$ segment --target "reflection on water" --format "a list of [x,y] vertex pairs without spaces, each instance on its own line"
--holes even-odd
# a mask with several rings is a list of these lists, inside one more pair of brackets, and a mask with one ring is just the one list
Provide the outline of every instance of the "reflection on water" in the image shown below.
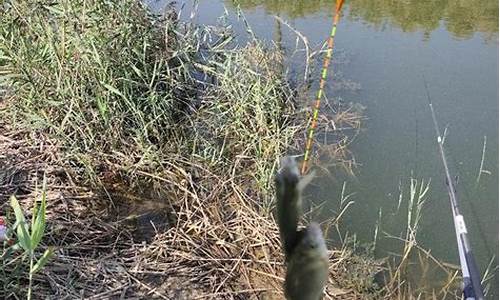
[[440,21],[444,20],[445,28],[456,37],[461,38],[470,38],[475,32],[479,32],[483,33],[486,39],[491,39],[498,34],[498,12],[499,6],[497,0],[474,0],[468,1],[446,0],[439,1],[431,0],[424,1],[420,0],[398,1],[393,1],[385,0],[381,1],[359,0],[350,1],[350,7],[349,12],[352,17],[357,17],[381,27],[386,23],[387,18],[390,21],[392,26],[396,26],[402,28],[404,32],[421,30],[428,34],[440,26]]
[[[404,32],[423,31],[427,35],[438,28],[443,20],[447,30],[458,38],[469,38],[476,32],[482,33],[487,41],[495,40],[498,35],[499,2],[495,0],[472,0],[468,1],[450,0],[412,0],[404,1],[382,0],[377,1],[367,0],[352,0],[347,2],[346,9],[350,19],[360,19],[379,28],[383,28],[389,25],[401,28]],[[269,12],[275,14],[285,14],[291,18],[304,17],[313,13],[329,11],[334,7],[334,0],[324,1],[298,0],[294,1],[284,0],[234,0],[228,2],[232,5],[239,4],[242,9],[254,8],[258,6],[264,7]]]

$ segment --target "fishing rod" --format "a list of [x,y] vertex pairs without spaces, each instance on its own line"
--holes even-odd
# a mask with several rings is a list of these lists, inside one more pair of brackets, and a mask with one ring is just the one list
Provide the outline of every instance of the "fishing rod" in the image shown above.
[[336,32],[337,25],[339,21],[340,17],[340,13],[344,0],[337,0],[336,3],[335,12],[331,32],[328,41],[327,51],[324,58],[319,87],[314,106],[312,117],[311,126],[309,127],[307,140],[304,155],[304,159],[301,170],[301,174],[305,174],[307,170],[307,165],[310,155],[312,147],[314,132],[317,126],[317,122],[319,114],[321,100],[323,96],[327,75],[328,67],[330,63],[333,52],[334,39]]
[[424,83],[429,105],[431,112],[437,138],[441,159],[443,163],[446,177],[446,184],[453,216],[458,249],[463,281],[463,295],[466,300],[480,300],[485,299],[481,283],[481,278],[472,251],[468,238],[468,234],[464,218],[459,209],[455,186],[450,174],[444,150],[444,139],[441,135],[437,120],[435,111],[432,103],[425,78],[424,79]]

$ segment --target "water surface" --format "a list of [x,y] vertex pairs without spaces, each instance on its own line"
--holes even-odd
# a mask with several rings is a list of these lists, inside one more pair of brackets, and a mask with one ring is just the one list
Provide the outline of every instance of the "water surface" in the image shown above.
[[[425,77],[442,128],[448,126],[448,134],[445,147],[453,173],[459,176],[458,192],[460,204],[467,222],[473,248],[482,271],[498,250],[498,2],[490,0],[456,1],[386,1],[353,0],[347,2],[337,33],[335,54],[346,53],[349,63],[333,64],[333,71],[359,83],[362,88],[358,91],[329,91],[328,95],[359,103],[366,107],[366,120],[360,133],[351,147],[359,165],[354,178],[332,168],[333,177],[322,177],[317,180],[318,186],[309,196],[318,202],[327,201],[325,212],[338,211],[340,191],[345,180],[355,202],[343,221],[343,229],[355,234],[361,242],[372,242],[375,225],[382,209],[381,229],[398,236],[405,227],[405,211],[395,212],[401,187],[407,193],[410,177],[431,181],[431,189],[424,210],[418,239],[423,247],[430,249],[435,257],[458,265],[458,258],[451,214],[444,183],[444,174],[438,151],[424,87]],[[280,35],[286,49],[293,49],[296,36],[283,26],[278,26],[273,16],[279,14],[309,39],[311,46],[317,47],[325,41],[330,30],[333,1],[263,1],[200,1],[196,22],[214,24],[227,8],[228,19],[236,32],[245,36],[246,29],[236,15],[237,2],[243,10],[246,18],[257,36],[271,41]],[[375,254],[380,257],[398,249],[398,243],[379,235]],[[486,141],[484,167],[490,174],[485,173],[477,180],[485,137]],[[160,11],[166,2],[152,0],[146,1],[153,9]],[[304,61],[291,61],[300,67]],[[185,7],[191,7],[193,3],[187,2]]]

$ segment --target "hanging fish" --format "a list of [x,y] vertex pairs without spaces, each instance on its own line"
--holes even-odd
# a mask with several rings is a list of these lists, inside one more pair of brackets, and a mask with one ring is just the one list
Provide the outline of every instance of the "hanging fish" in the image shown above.
[[287,262],[292,250],[297,243],[300,234],[297,231],[298,224],[299,220],[302,216],[302,208],[301,193],[305,186],[310,182],[314,175],[313,172],[301,179],[297,163],[293,157],[284,157],[281,161],[281,169],[276,176],[275,180],[277,197],[277,217],[281,240],[282,242]]
[[322,232],[318,224],[313,222],[306,229],[302,231],[301,237],[291,254],[290,259],[287,265],[287,269],[285,281],[285,295],[287,300],[320,300],[323,296],[323,291],[328,279],[328,257],[326,244],[324,240]]

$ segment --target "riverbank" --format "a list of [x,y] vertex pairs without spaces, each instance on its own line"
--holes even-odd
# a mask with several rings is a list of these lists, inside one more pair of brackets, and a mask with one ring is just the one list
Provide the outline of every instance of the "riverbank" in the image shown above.
[[[7,93],[1,101],[0,148],[0,198],[2,215],[9,216],[8,197],[14,193],[28,213],[38,192],[35,187],[45,173],[48,183],[47,231],[42,244],[56,247],[55,255],[35,279],[33,294],[37,297],[110,299],[114,297],[171,299],[216,298],[282,298],[283,261],[277,228],[273,218],[274,196],[273,178],[280,158],[287,153],[300,153],[300,141],[306,125],[297,100],[299,89],[291,87],[282,72],[281,52],[254,40],[243,46],[236,45],[228,28],[205,27],[182,22],[172,10],[161,19],[153,18],[134,0],[119,4],[65,0],[54,6],[12,1],[0,15],[0,66]],[[326,293],[332,297],[355,299],[379,293],[372,276],[381,269],[380,263],[356,255],[347,247],[330,245],[331,280]],[[18,254],[2,256],[3,262],[3,297],[23,297],[27,290],[26,266]],[[336,120],[342,125],[340,109]]]

